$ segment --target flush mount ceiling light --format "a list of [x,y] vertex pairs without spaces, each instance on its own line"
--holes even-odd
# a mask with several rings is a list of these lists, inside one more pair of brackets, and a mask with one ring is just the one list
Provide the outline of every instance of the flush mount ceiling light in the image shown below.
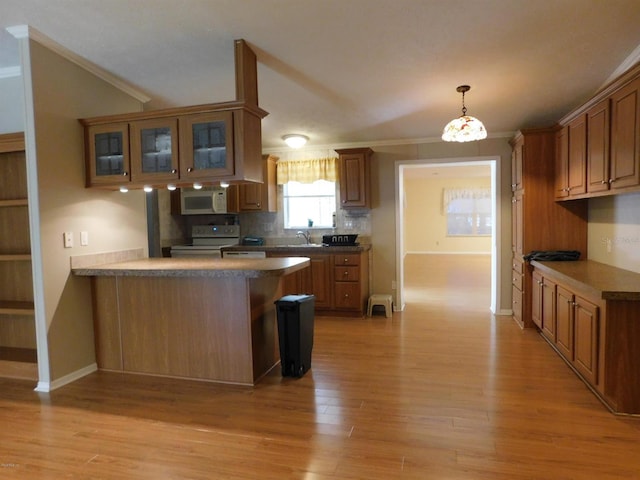
[[480,140],[487,137],[487,133],[485,128],[481,121],[474,117],[466,115],[467,110],[464,101],[464,94],[472,88],[467,85],[462,85],[457,87],[456,91],[462,93],[462,116],[453,120],[446,125],[443,130],[442,139],[448,142],[464,142]]
[[282,137],[282,138],[289,147],[294,148],[299,148],[305,145],[309,139],[307,136],[299,134],[289,134]]

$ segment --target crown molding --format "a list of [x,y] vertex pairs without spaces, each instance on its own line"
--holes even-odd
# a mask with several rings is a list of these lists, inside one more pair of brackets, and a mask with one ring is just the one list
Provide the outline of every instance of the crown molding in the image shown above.
[[150,101],[149,97],[139,90],[95,64],[75,53],[46,36],[36,29],[28,25],[16,25],[18,26],[7,27],[6,30],[17,39],[21,39],[28,38],[35,41],[45,47],[71,62],[75,64],[141,102],[146,103]]
[[601,87],[602,89],[607,85],[612,82],[635,65],[640,61],[640,45],[638,45],[633,51],[616,69],[604,83]]

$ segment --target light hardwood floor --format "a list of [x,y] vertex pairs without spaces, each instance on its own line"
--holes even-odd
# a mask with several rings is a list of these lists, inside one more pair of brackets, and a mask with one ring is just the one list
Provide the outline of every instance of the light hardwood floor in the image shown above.
[[49,394],[34,394],[32,381],[0,380],[0,478],[5,479],[410,479],[459,480],[590,479],[640,479],[640,419],[612,416],[536,333],[522,330],[508,317],[493,318],[488,311],[488,259],[436,258],[413,256],[407,259],[407,306],[405,312],[360,319],[317,317],[312,370],[300,379],[283,379],[277,369],[254,389],[139,376],[95,373]]

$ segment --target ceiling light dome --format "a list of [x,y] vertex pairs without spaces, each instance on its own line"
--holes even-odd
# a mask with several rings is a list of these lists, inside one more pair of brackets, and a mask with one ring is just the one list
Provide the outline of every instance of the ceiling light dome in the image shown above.
[[487,137],[486,129],[481,121],[474,117],[466,115],[467,110],[464,101],[464,93],[470,90],[470,86],[466,85],[460,85],[456,90],[462,94],[462,116],[454,119],[445,126],[442,135],[442,140],[449,142],[464,142],[480,140]]
[[309,139],[307,136],[299,134],[289,134],[282,137],[282,138],[289,147],[294,148],[300,148],[306,144]]

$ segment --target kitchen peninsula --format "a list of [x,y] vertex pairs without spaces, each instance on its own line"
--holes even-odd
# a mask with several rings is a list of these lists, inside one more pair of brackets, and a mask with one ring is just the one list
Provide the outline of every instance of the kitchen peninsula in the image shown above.
[[249,385],[253,385],[279,362],[275,302],[281,294],[281,277],[308,267],[309,258],[236,259],[144,258],[92,265],[81,262],[71,263],[74,275],[91,277],[93,297],[97,364],[99,369]]

